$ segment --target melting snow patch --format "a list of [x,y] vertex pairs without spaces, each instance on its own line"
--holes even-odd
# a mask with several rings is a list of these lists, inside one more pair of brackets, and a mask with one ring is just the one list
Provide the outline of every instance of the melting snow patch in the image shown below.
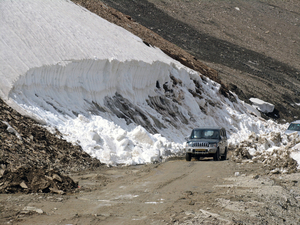
[[12,133],[16,135],[18,139],[22,140],[22,138],[18,132],[12,127],[11,127],[9,123],[5,121],[2,121],[3,123],[7,125],[7,131],[10,133]]
[[43,210],[41,209],[39,209],[35,207],[30,206],[26,206],[26,208],[25,206],[21,212],[22,213],[26,214],[30,212],[37,212],[39,214],[43,214]]
[[260,111],[264,113],[270,113],[274,111],[274,107],[275,107],[273,104],[266,102],[257,98],[250,98],[249,100],[252,102],[253,106],[257,108]]
[[116,199],[114,200],[123,199],[132,199],[137,197],[140,195],[136,195],[129,194],[125,195],[121,195],[113,199]]
[[157,202],[145,202],[145,204],[160,204]]

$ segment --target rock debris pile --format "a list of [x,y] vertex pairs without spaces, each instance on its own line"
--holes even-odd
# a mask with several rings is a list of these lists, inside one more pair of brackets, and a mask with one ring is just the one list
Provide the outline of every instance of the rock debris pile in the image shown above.
[[80,146],[74,145],[62,139],[58,131],[54,135],[31,119],[23,116],[8,106],[0,99],[0,189],[0,193],[29,192],[47,192],[62,193],[71,191],[77,186],[72,179],[63,175],[70,172],[80,171],[100,166],[101,164],[99,160],[93,158],[82,150]]
[[0,170],[0,193],[14,193],[18,192],[29,193],[49,193],[64,194],[69,191],[74,190],[78,187],[78,184],[69,177],[63,175],[57,171],[50,169],[50,170],[42,168],[32,167],[21,167],[13,171],[9,170]]
[[288,134],[283,134],[276,132],[271,132],[271,133],[260,135],[253,133],[244,141],[240,143],[236,146],[229,146],[235,149],[232,155],[233,160],[239,163],[261,163],[267,168],[266,173],[274,174],[277,173],[292,173],[296,172],[299,167],[297,160],[293,159],[292,154],[300,151],[300,136],[296,133]]

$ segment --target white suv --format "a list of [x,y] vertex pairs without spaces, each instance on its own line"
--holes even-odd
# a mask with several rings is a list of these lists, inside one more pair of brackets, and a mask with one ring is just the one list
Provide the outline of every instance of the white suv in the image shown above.
[[287,130],[284,132],[287,134],[293,133],[297,131],[299,136],[300,134],[300,120],[299,120],[292,122],[289,126]]
[[214,127],[208,127],[204,128],[196,128],[192,130],[191,135],[187,137],[186,154],[186,160],[191,162],[191,158],[194,157],[198,159],[201,157],[213,157],[214,161],[222,160],[226,160],[227,158],[228,145],[227,138],[226,130],[224,128]]

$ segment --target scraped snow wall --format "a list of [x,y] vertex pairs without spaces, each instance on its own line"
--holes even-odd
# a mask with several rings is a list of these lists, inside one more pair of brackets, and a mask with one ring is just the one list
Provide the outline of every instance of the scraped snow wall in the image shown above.
[[62,64],[79,60],[90,59],[116,59],[120,61],[132,60],[143,61],[150,64],[155,61],[162,61],[170,64],[172,60],[164,55],[159,49],[150,47],[144,44],[142,40],[124,29],[109,22],[79,6],[69,1],[61,0],[0,0],[0,31],[1,35],[0,44],[1,81],[0,86],[0,97],[7,99],[8,94],[15,81],[32,69],[51,65]]
[[50,1],[44,0],[13,1],[3,0],[0,4],[0,30],[1,36],[0,45],[1,53],[0,57],[1,71],[0,96],[12,106],[20,106],[28,113],[38,117],[50,127],[56,127],[68,141],[81,145],[86,152],[108,164],[135,164],[156,161],[173,154],[182,154],[184,138],[195,127],[212,125],[225,127],[229,132],[233,143],[245,138],[253,131],[257,133],[277,130],[276,123],[267,123],[251,115],[251,107],[237,100],[233,103],[219,94],[219,85],[206,78],[201,78],[198,73],[187,68],[167,56],[157,48],[146,46],[139,38],[68,1],[54,0]]
[[28,97],[38,103],[43,100],[47,103],[43,104],[45,109],[52,110],[55,104],[57,111],[63,111],[70,115],[74,113],[67,109],[68,105],[76,103],[76,108],[71,109],[75,112],[80,113],[86,113],[88,105],[93,102],[103,105],[104,97],[109,96],[113,96],[116,92],[124,96],[133,103],[142,103],[149,95],[153,95],[156,82],[163,84],[169,80],[164,74],[168,70],[170,66],[164,63],[158,61],[151,64],[136,60],[121,62],[115,59],[109,60],[98,60],[86,59],[84,60],[72,61],[30,69],[25,75],[20,77],[15,83],[10,93],[11,98],[17,96],[25,101]]
[[57,127],[67,140],[81,145],[86,152],[108,164],[136,164],[157,161],[164,157],[183,152],[184,137],[188,135],[192,128],[203,126],[225,126],[230,133],[242,136],[251,131],[260,132],[269,129],[258,119],[252,118],[249,111],[240,103],[233,103],[219,93],[219,85],[207,78],[201,78],[197,72],[173,63],[167,64],[160,61],[149,63],[134,60],[122,62],[115,59],[109,60],[98,60],[87,59],[76,61],[72,61],[31,69],[17,80],[8,96],[28,111],[46,121],[49,125]]

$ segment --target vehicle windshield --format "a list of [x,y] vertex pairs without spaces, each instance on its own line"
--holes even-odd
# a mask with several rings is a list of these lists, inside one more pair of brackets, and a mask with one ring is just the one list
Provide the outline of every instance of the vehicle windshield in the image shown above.
[[206,129],[204,130],[193,130],[190,138],[193,139],[219,139],[219,130],[216,130]]
[[288,130],[296,131],[300,131],[300,124],[293,123],[289,125],[291,126],[288,127]]

